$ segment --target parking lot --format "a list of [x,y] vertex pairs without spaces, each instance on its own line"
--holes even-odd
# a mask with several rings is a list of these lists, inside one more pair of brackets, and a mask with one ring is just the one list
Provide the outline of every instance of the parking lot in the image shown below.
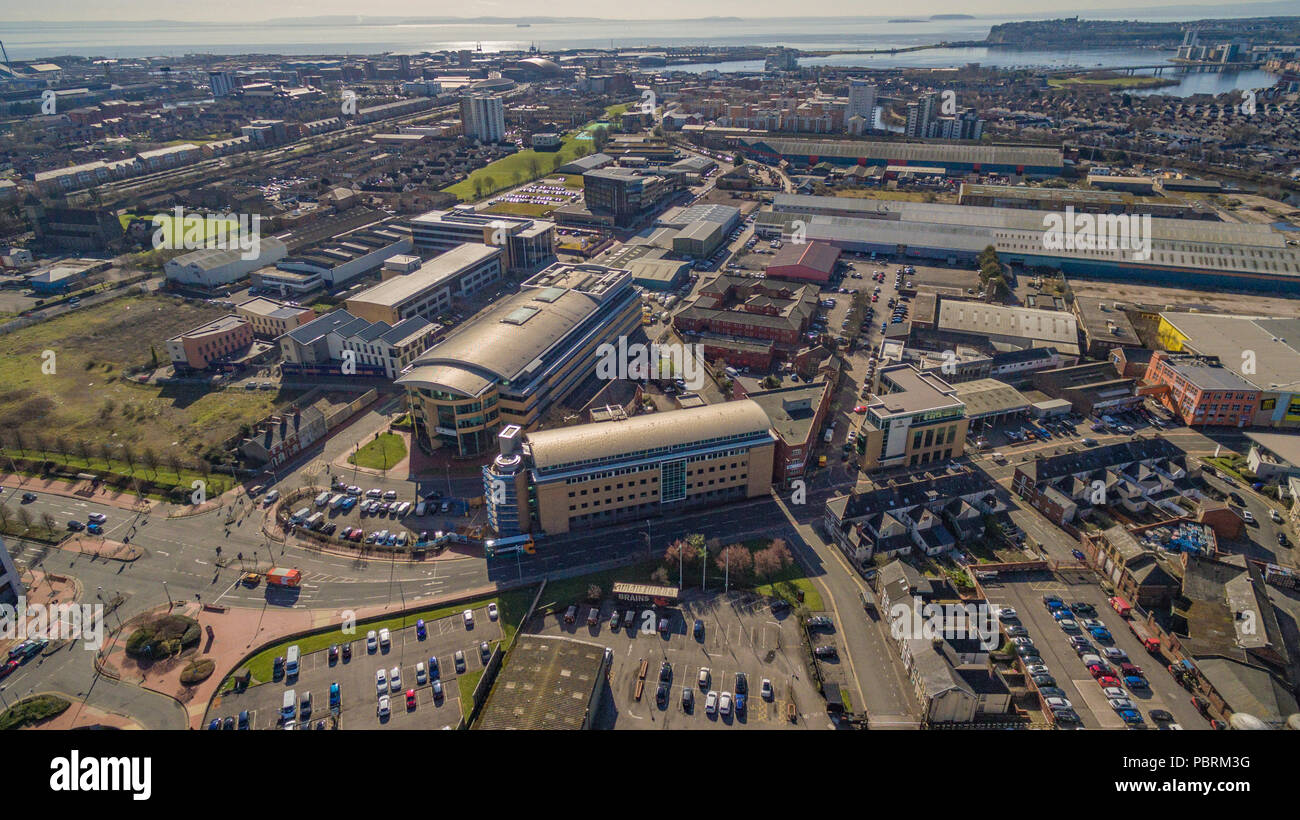
[[[643,604],[634,605],[633,628],[625,627],[626,605],[609,601],[602,602],[596,627],[588,626],[589,604],[581,604],[573,624],[564,622],[565,608],[530,623],[528,632],[562,634],[600,644],[614,650],[608,689],[595,725],[602,729],[721,729],[751,726],[767,729],[790,728],[830,728],[824,702],[806,676],[800,639],[801,628],[791,610],[774,616],[766,598],[743,592],[687,600],[662,609]],[[746,709],[726,715],[706,713],[705,702],[708,691],[736,693],[736,673],[746,675],[748,692]],[[661,666],[666,661],[672,666],[665,700],[658,700]],[[640,700],[635,697],[642,660],[646,661],[645,682]],[[773,690],[771,700],[761,695],[762,680],[769,679]],[[699,685],[701,667],[710,669],[708,687]],[[610,619],[616,608],[621,616],[617,629],[611,629]],[[683,689],[690,691],[691,708],[683,708]],[[789,703],[795,703],[796,721],[787,719]],[[694,635],[695,620],[703,622],[703,636]],[[660,619],[668,619],[667,633],[658,630]]]
[[[295,502],[292,509],[283,508],[286,517],[305,508],[309,514],[321,513],[323,517],[320,526],[323,533],[343,540],[347,529],[361,529],[365,534],[346,539],[354,543],[372,543],[372,536],[391,535],[393,543],[404,532],[408,544],[414,544],[421,532],[454,531],[457,523],[464,523],[464,516],[469,512],[463,499],[439,498],[427,502],[423,515],[417,515],[419,498],[400,497],[393,489],[382,495],[378,489],[367,490],[363,487],[355,505],[349,509],[333,508],[331,504],[316,506],[313,498],[308,497]],[[385,505],[387,510],[365,511],[368,506]],[[408,506],[404,515],[398,512],[401,504]],[[343,493],[339,490],[331,490],[330,498]]]
[[[1044,595],[1057,595],[1068,607],[1079,601],[1095,607],[1096,615],[1076,613],[1081,635],[1094,647],[1088,651],[1100,655],[1103,648],[1114,647],[1124,651],[1129,661],[1142,669],[1150,689],[1135,689],[1126,685],[1124,695],[1141,715],[1146,728],[1168,729],[1168,723],[1150,719],[1150,710],[1161,709],[1173,714],[1175,723],[1187,730],[1210,728],[1190,703],[1191,695],[1176,682],[1160,659],[1148,653],[1112,606],[1089,570],[1055,575],[1047,572],[1022,574],[983,581],[989,604],[995,608],[1010,606],[1016,610],[1018,620],[1003,623],[1023,626],[1056,683],[1081,719],[1083,728],[1117,729],[1126,726],[1117,711],[1111,707],[1098,682],[1094,679],[1069,641],[1070,635],[1063,631],[1043,601]],[[1082,625],[1082,618],[1095,618],[1103,622],[1111,637],[1110,642],[1094,639]],[[1113,668],[1118,661],[1107,660]]]
[[[461,613],[426,623],[426,637],[420,640],[415,626],[392,631],[389,648],[367,652],[367,627],[360,627],[351,644],[351,660],[345,660],[341,650],[337,661],[330,662],[328,648],[302,655],[297,679],[278,678],[275,682],[252,687],[242,693],[224,695],[205,720],[237,715],[244,710],[249,711],[250,729],[280,729],[284,691],[293,689],[300,704],[305,691],[312,694],[312,711],[307,722],[299,714],[297,728],[325,728],[330,726],[329,692],[331,683],[340,683],[341,703],[338,729],[439,729],[459,723],[461,712],[457,677],[484,668],[485,660],[479,648],[483,641],[490,645],[502,637],[499,622],[491,620],[486,608],[473,609],[473,627],[468,629]],[[436,656],[444,695],[435,699],[431,678],[418,684],[415,664],[422,662],[430,668],[430,658]],[[378,697],[376,671],[384,669],[391,714],[384,720],[377,715]],[[457,671],[454,655],[458,650],[464,653],[465,673]],[[405,694],[408,689],[415,689],[416,706],[408,711]],[[391,684],[391,668],[398,667],[400,683],[395,689]]]

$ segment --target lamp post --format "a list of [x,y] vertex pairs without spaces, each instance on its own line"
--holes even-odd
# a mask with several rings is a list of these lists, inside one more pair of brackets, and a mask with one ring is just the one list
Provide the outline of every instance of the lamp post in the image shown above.
[[169,603],[169,613],[173,605],[173,600],[172,600],[167,586],[167,582],[165,580],[161,583],[164,587],[164,590],[167,595]]

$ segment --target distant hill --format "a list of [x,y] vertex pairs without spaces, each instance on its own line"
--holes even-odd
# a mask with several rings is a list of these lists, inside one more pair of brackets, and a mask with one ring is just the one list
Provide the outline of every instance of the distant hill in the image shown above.
[[1255,43],[1288,43],[1300,40],[1300,17],[1269,17],[1230,19],[1206,19],[1176,22],[1148,22],[1105,20],[1085,20],[1075,17],[1066,19],[1025,21],[999,24],[992,27],[984,42],[991,44],[1042,47],[1093,47],[1148,46],[1176,47],[1182,43],[1187,28],[1195,28],[1199,33],[1202,44],[1247,39]]

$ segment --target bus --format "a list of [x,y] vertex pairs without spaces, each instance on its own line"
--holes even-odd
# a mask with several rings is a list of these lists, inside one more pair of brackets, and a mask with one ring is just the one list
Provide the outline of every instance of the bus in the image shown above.
[[529,534],[485,540],[485,556],[489,558],[514,554],[521,551],[526,554],[535,554],[536,550],[534,537]]

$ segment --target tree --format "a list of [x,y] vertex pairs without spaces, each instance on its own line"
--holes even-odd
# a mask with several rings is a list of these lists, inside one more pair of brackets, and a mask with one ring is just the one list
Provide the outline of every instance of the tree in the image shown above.
[[183,465],[182,461],[176,452],[172,451],[166,455],[166,463],[175,475],[180,484]]
[[496,179],[491,175],[485,175],[483,178],[484,185],[486,193],[491,194],[497,189]]
[[60,454],[65,456],[69,454],[69,446],[68,441],[64,436],[60,435],[55,438],[54,447],[55,451]]
[[664,552],[664,563],[667,567],[675,568],[681,565],[688,567],[696,566],[700,558],[699,549],[690,545],[684,540],[678,539],[671,543]]
[[477,176],[473,178],[472,185],[474,191],[475,199],[479,199],[483,198],[484,184],[482,177]]
[[13,432],[13,438],[14,446],[19,449],[20,455],[25,456],[26,441],[21,431],[16,429]]
[[102,442],[98,447],[98,453],[104,462],[106,471],[111,467],[112,450],[110,446],[107,442]]
[[779,573],[793,563],[793,555],[783,539],[778,538],[773,540],[769,546],[755,553],[753,557],[755,574],[761,578],[771,577]]
[[141,455],[142,460],[144,464],[151,472],[156,479],[157,471],[160,462],[159,456],[150,447],[146,446]]
[[35,434],[33,437],[33,448],[41,454],[42,459],[47,458],[46,454],[48,443],[44,436],[40,434]]
[[90,444],[84,440],[78,440],[74,446],[75,452],[81,459],[85,461],[87,467],[90,467],[93,452]]
[[129,471],[131,475],[134,475],[136,453],[130,444],[122,444],[122,457],[128,465]]
[[32,515],[30,511],[27,507],[20,506],[18,509],[17,516],[20,523],[24,531],[26,531],[30,529],[32,521]]
[[592,601],[598,601],[602,596],[602,588],[596,584],[589,584],[587,590],[588,599]]
[[527,166],[531,177],[535,179],[541,175],[541,158],[534,152],[527,157]]
[[7,530],[13,519],[13,510],[6,504],[0,503],[0,529],[4,529]]
[[56,521],[51,513],[46,512],[41,515],[41,524],[48,534],[54,534]]
[[753,557],[749,550],[740,544],[733,544],[722,549],[715,558],[715,565],[718,570],[727,572],[731,579],[746,579],[752,574],[754,563]]

